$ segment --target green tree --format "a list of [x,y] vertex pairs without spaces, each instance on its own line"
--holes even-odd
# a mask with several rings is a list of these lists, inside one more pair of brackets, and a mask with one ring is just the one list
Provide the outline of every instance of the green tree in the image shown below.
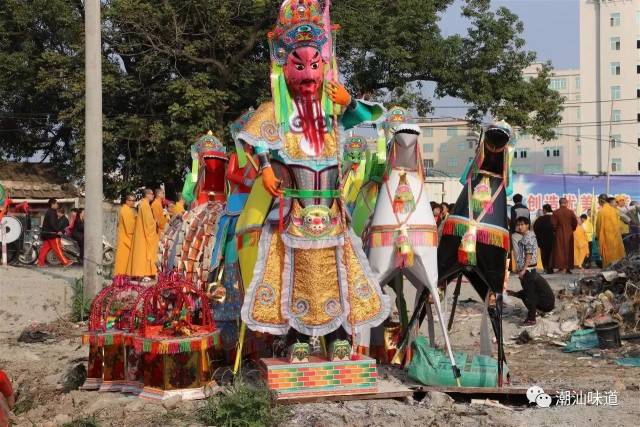
[[[273,28],[281,1],[275,0],[103,0],[103,86],[105,193],[110,196],[163,182],[177,189],[189,157],[188,148],[199,134],[210,129],[228,141],[227,124],[245,110],[269,98],[269,54],[265,34]],[[561,96],[548,88],[550,67],[545,65],[536,79],[524,80],[521,71],[535,61],[535,54],[524,49],[521,21],[505,7],[492,12],[489,0],[467,0],[461,12],[469,21],[468,35],[442,36],[440,16],[452,6],[454,0],[334,0],[332,18],[342,26],[336,41],[340,70],[355,95],[378,100],[394,98],[424,114],[430,110],[432,101],[422,88],[426,82],[435,82],[435,96],[456,96],[469,104],[468,117],[477,122],[490,113],[545,139],[553,138],[552,129],[560,122]],[[83,174],[84,70],[82,1],[78,0],[6,0],[0,3],[0,155],[12,158],[41,158],[60,164],[62,173],[81,178]]]
[[478,123],[489,113],[546,140],[554,137],[552,130],[561,120],[562,98],[557,92],[549,89],[550,64],[543,65],[537,77],[530,80],[523,79],[522,71],[536,61],[536,53],[524,50],[525,42],[522,38],[523,24],[517,16],[503,6],[494,11],[490,10],[490,0],[468,0],[463,4],[462,15],[469,20],[468,35],[443,36],[440,27],[440,16],[453,5],[453,0],[399,0],[391,2],[383,0],[335,0],[334,17],[342,26],[337,45],[343,71],[352,90],[360,96],[378,98],[391,91],[391,99],[401,99],[406,106],[414,107],[423,115],[432,109],[431,99],[423,94],[424,82],[435,82],[435,97],[451,96],[461,99],[470,105],[467,116]]
[[18,0],[6,0],[0,3],[0,154],[9,158],[27,158],[36,155],[70,168],[75,161],[75,143],[81,138],[82,120],[83,69],[82,10],[80,2],[72,2],[61,0],[35,0],[27,2]]
[[278,1],[224,0],[213,1],[199,0],[111,0],[105,12],[106,27],[104,35],[107,46],[106,55],[119,64],[119,80],[128,90],[120,92],[123,98],[113,99],[110,140],[104,142],[115,149],[120,159],[120,187],[135,187],[147,183],[164,182],[175,189],[180,186],[181,176],[189,158],[188,149],[198,135],[210,129],[222,138],[229,139],[226,129],[228,123],[258,101],[268,97],[268,50],[264,41],[267,30],[277,17]]

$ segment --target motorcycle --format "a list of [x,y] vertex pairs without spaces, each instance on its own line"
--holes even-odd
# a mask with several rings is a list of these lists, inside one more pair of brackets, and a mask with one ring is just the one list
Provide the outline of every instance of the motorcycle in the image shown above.
[[[24,247],[22,252],[19,256],[19,260],[22,264],[29,265],[34,264],[37,260],[41,249],[44,243],[40,234],[40,230],[35,230],[30,233],[31,235],[26,237]],[[80,254],[80,247],[76,241],[64,235],[61,238],[61,244],[64,255],[77,263],[81,261]],[[102,266],[111,266],[115,261],[115,251],[113,247],[103,235],[102,242],[103,246],[102,257]],[[62,264],[53,251],[49,251],[45,259],[47,263],[53,266],[58,266]]]

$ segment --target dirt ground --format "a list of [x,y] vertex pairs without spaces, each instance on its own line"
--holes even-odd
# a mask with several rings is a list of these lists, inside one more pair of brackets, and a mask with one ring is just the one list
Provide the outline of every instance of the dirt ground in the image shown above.
[[[520,301],[509,300],[505,312],[506,356],[514,385],[539,385],[551,396],[561,390],[616,391],[617,406],[556,406],[541,408],[505,403],[505,407],[480,405],[461,400],[456,401],[438,392],[401,400],[376,400],[296,405],[289,407],[290,414],[285,425],[300,426],[480,426],[559,426],[604,425],[636,426],[640,415],[640,368],[620,367],[612,361],[615,354],[603,352],[593,357],[584,353],[565,353],[549,338],[518,345],[510,338],[519,334],[523,329],[520,325],[525,313]],[[82,274],[80,269],[32,269],[0,266],[0,367],[9,373],[19,394],[19,409],[15,425],[24,426],[49,426],[62,425],[85,415],[95,414],[101,426],[199,426],[193,413],[203,402],[181,402],[174,408],[117,393],[103,393],[79,391],[63,392],[61,383],[67,371],[87,361],[88,348],[80,346],[81,327],[64,321],[71,297],[71,284]],[[458,312],[451,334],[454,349],[478,351],[481,314],[479,300],[469,286],[463,286]],[[44,342],[29,344],[17,341],[22,330],[34,322],[46,323],[49,336]],[[578,276],[554,275],[547,278],[556,291],[568,287]],[[561,302],[550,319],[554,319],[563,312]],[[518,281],[511,278],[511,289],[519,289]],[[630,349],[635,345],[628,341],[623,348]]]

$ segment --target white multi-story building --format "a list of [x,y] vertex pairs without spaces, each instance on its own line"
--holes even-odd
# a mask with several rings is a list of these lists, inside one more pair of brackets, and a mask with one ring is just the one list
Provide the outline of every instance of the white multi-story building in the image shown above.
[[[514,171],[521,173],[583,173],[640,174],[640,0],[580,0],[580,70],[554,70],[549,85],[565,97],[564,109],[561,124],[555,129],[557,137],[551,141],[543,142],[520,131],[513,161]],[[535,64],[522,71],[526,79],[537,75],[541,64]]]
[[428,174],[457,177],[461,175],[469,159],[475,155],[475,148],[477,143],[478,135],[469,125],[467,120],[442,118],[420,118],[415,122],[421,129],[420,141],[423,159]]
[[582,169],[590,173],[607,172],[608,170],[613,174],[638,174],[640,170],[640,0],[580,0],[580,58],[581,102],[580,106],[581,122],[581,131],[580,144]]
[[[518,140],[514,151],[513,166],[515,173],[536,174],[575,173],[585,170],[582,161],[581,129],[580,125],[581,119],[580,95],[581,81],[579,70],[554,70],[553,75],[550,80],[550,87],[565,97],[564,110],[562,114],[562,122],[555,130],[557,136],[554,140],[543,142],[537,138],[522,132],[517,133]],[[542,64],[534,64],[523,71],[525,79],[537,76]]]

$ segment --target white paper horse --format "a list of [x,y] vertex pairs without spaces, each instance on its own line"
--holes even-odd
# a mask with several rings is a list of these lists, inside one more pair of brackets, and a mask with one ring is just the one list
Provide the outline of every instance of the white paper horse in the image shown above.
[[[395,275],[402,274],[413,284],[419,296],[426,287],[431,293],[449,356],[454,367],[455,363],[437,291],[438,274],[437,261],[437,229],[425,189],[421,151],[418,141],[420,130],[417,125],[403,124],[394,128],[394,134],[390,142],[388,166],[379,192],[376,206],[368,233],[367,244],[369,262],[375,278],[381,284],[389,282]],[[434,343],[433,318],[428,309],[430,339]],[[363,344],[369,338],[366,330],[362,332]]]

